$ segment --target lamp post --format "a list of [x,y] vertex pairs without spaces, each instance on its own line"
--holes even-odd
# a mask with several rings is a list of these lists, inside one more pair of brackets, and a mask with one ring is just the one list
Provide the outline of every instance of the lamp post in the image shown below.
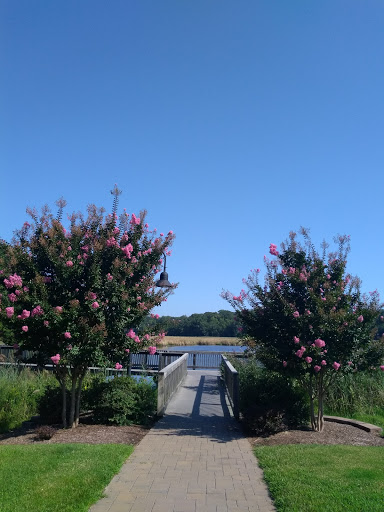
[[160,279],[156,282],[156,286],[162,288],[172,288],[172,284],[169,282],[168,278],[168,274],[166,271],[166,256],[163,252],[164,260],[164,267],[163,271],[160,275]]

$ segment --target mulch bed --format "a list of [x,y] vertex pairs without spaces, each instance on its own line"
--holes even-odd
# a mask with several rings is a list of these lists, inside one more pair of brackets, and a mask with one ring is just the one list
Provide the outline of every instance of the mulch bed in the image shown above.
[[[38,425],[26,421],[23,427],[4,434],[0,434],[0,445],[15,444],[38,444],[71,443],[108,444],[112,443],[137,445],[148,432],[150,428],[137,425],[125,426],[98,425],[86,423],[82,423],[75,429],[61,429],[58,425],[56,432],[50,440],[36,440],[36,434],[35,430]],[[356,427],[343,424],[326,422],[324,431],[320,433],[308,429],[296,430],[289,430],[265,437],[254,437],[247,435],[251,444],[256,446],[265,445],[300,444],[328,444],[333,445],[337,444],[361,446],[384,446],[384,438],[377,434],[366,432]]]

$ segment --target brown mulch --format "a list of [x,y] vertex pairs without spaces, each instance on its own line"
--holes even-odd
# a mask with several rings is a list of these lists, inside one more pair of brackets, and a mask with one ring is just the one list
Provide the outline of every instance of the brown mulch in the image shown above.
[[361,429],[350,425],[330,422],[326,421],[323,432],[315,432],[309,429],[295,430],[289,430],[265,437],[255,437],[249,436],[248,438],[252,446],[268,445],[268,446],[288,444],[321,444],[334,445],[339,444],[343,445],[366,446],[384,446],[384,437],[372,432],[367,432]]
[[42,444],[65,443],[111,444],[128,444],[137,445],[148,432],[149,428],[137,425],[123,426],[98,425],[92,424],[80,424],[76,429],[63,429],[56,425],[56,431],[51,439],[42,441],[36,439],[36,431],[37,425],[27,425],[13,431],[4,434],[0,434],[0,445],[9,444]]
[[[11,444],[45,444],[60,443],[119,444],[128,444],[137,445],[148,432],[150,427],[145,427],[137,425],[125,426],[113,426],[82,423],[75,429],[62,429],[58,425],[52,439],[43,441],[37,440],[35,430],[39,426],[30,422],[26,422],[23,427],[4,434],[0,434],[0,445]],[[252,445],[311,444],[339,444],[361,446],[384,446],[384,438],[376,433],[366,432],[356,427],[344,424],[326,422],[324,431],[320,433],[308,429],[296,430],[289,430],[265,437],[257,437],[247,436]]]

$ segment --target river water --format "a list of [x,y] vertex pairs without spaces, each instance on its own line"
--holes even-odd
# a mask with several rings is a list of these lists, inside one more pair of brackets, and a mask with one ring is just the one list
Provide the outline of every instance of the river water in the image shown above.
[[193,351],[202,352],[206,351],[210,352],[231,353],[235,352],[239,353],[244,352],[246,347],[237,345],[236,346],[228,345],[186,345],[182,346],[169,346],[163,349],[169,351],[181,351],[186,352]]

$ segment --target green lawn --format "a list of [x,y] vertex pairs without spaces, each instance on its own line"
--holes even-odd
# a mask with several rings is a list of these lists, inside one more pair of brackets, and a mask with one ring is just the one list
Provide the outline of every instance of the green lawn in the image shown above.
[[278,512],[384,512],[384,451],[382,447],[335,446],[311,445],[285,445],[283,446],[266,446],[256,447],[254,451],[264,472],[265,478]]
[[28,446],[0,446],[0,512],[87,512],[90,506],[103,495],[103,491],[112,478],[120,469],[123,463],[133,451],[133,446],[112,444],[104,445],[68,444],[53,444],[49,445]]

